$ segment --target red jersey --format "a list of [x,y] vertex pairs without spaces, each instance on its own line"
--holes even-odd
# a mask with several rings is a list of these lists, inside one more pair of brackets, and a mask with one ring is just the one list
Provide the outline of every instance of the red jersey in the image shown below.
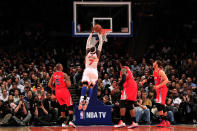
[[[136,101],[137,99],[137,89],[138,91],[137,86],[137,84],[134,79],[133,75],[130,69],[128,68],[130,67],[125,66],[124,67],[127,71],[126,81],[123,83],[123,88],[121,96],[121,100],[127,100]],[[122,75],[120,72],[120,76],[122,79]]]
[[53,77],[53,80],[55,84],[56,89],[60,88],[64,88],[67,87],[67,86],[64,80],[63,73],[64,72],[55,72],[52,77]]
[[[162,69],[159,69],[156,73],[155,69],[153,73],[155,84],[155,86],[160,84],[164,81],[163,80],[162,81],[160,76],[159,75],[159,71]],[[165,84],[163,87],[160,88],[162,88],[167,87]]]
[[55,92],[57,100],[58,101],[60,105],[62,105],[67,104],[65,105],[69,106],[73,105],[72,99],[69,91],[67,88],[67,86],[64,80],[63,73],[64,72],[55,72],[52,77],[55,84]]
[[[168,91],[168,89],[166,85],[165,85],[157,89],[156,90],[156,97],[155,102],[158,103],[165,105],[167,93]],[[155,84],[155,86],[161,84],[163,81],[159,75],[159,71],[162,69],[159,69],[156,73],[155,69],[153,73]]]

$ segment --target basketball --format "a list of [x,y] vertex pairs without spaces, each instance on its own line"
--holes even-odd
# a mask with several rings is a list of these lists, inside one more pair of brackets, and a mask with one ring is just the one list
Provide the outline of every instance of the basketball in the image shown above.
[[101,28],[102,29],[101,25],[97,24],[93,27],[93,31],[97,32],[101,32]]

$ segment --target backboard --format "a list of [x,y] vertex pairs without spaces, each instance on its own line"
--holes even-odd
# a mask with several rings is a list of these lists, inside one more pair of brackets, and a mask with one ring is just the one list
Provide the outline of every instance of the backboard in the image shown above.
[[112,32],[107,36],[121,36],[132,37],[133,35],[133,25],[131,13],[131,2],[82,2],[76,1],[74,2],[73,3],[73,29],[72,27],[73,36],[83,36],[85,37],[89,35],[92,29],[92,28],[95,24],[99,24],[105,29],[112,29]]

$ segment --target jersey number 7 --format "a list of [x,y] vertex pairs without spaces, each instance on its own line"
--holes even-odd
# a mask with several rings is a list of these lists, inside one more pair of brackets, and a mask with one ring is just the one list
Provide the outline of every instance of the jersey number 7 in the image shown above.
[[90,62],[89,65],[92,65],[94,61],[94,59],[89,59]]

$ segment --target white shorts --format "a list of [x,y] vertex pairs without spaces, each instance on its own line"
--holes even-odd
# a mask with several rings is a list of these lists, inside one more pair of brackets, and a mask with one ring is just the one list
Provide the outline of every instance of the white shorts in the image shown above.
[[97,80],[98,80],[98,73],[97,69],[91,68],[85,68],[84,73],[83,71],[82,82],[86,82],[87,81],[89,85],[91,84],[95,85]]

